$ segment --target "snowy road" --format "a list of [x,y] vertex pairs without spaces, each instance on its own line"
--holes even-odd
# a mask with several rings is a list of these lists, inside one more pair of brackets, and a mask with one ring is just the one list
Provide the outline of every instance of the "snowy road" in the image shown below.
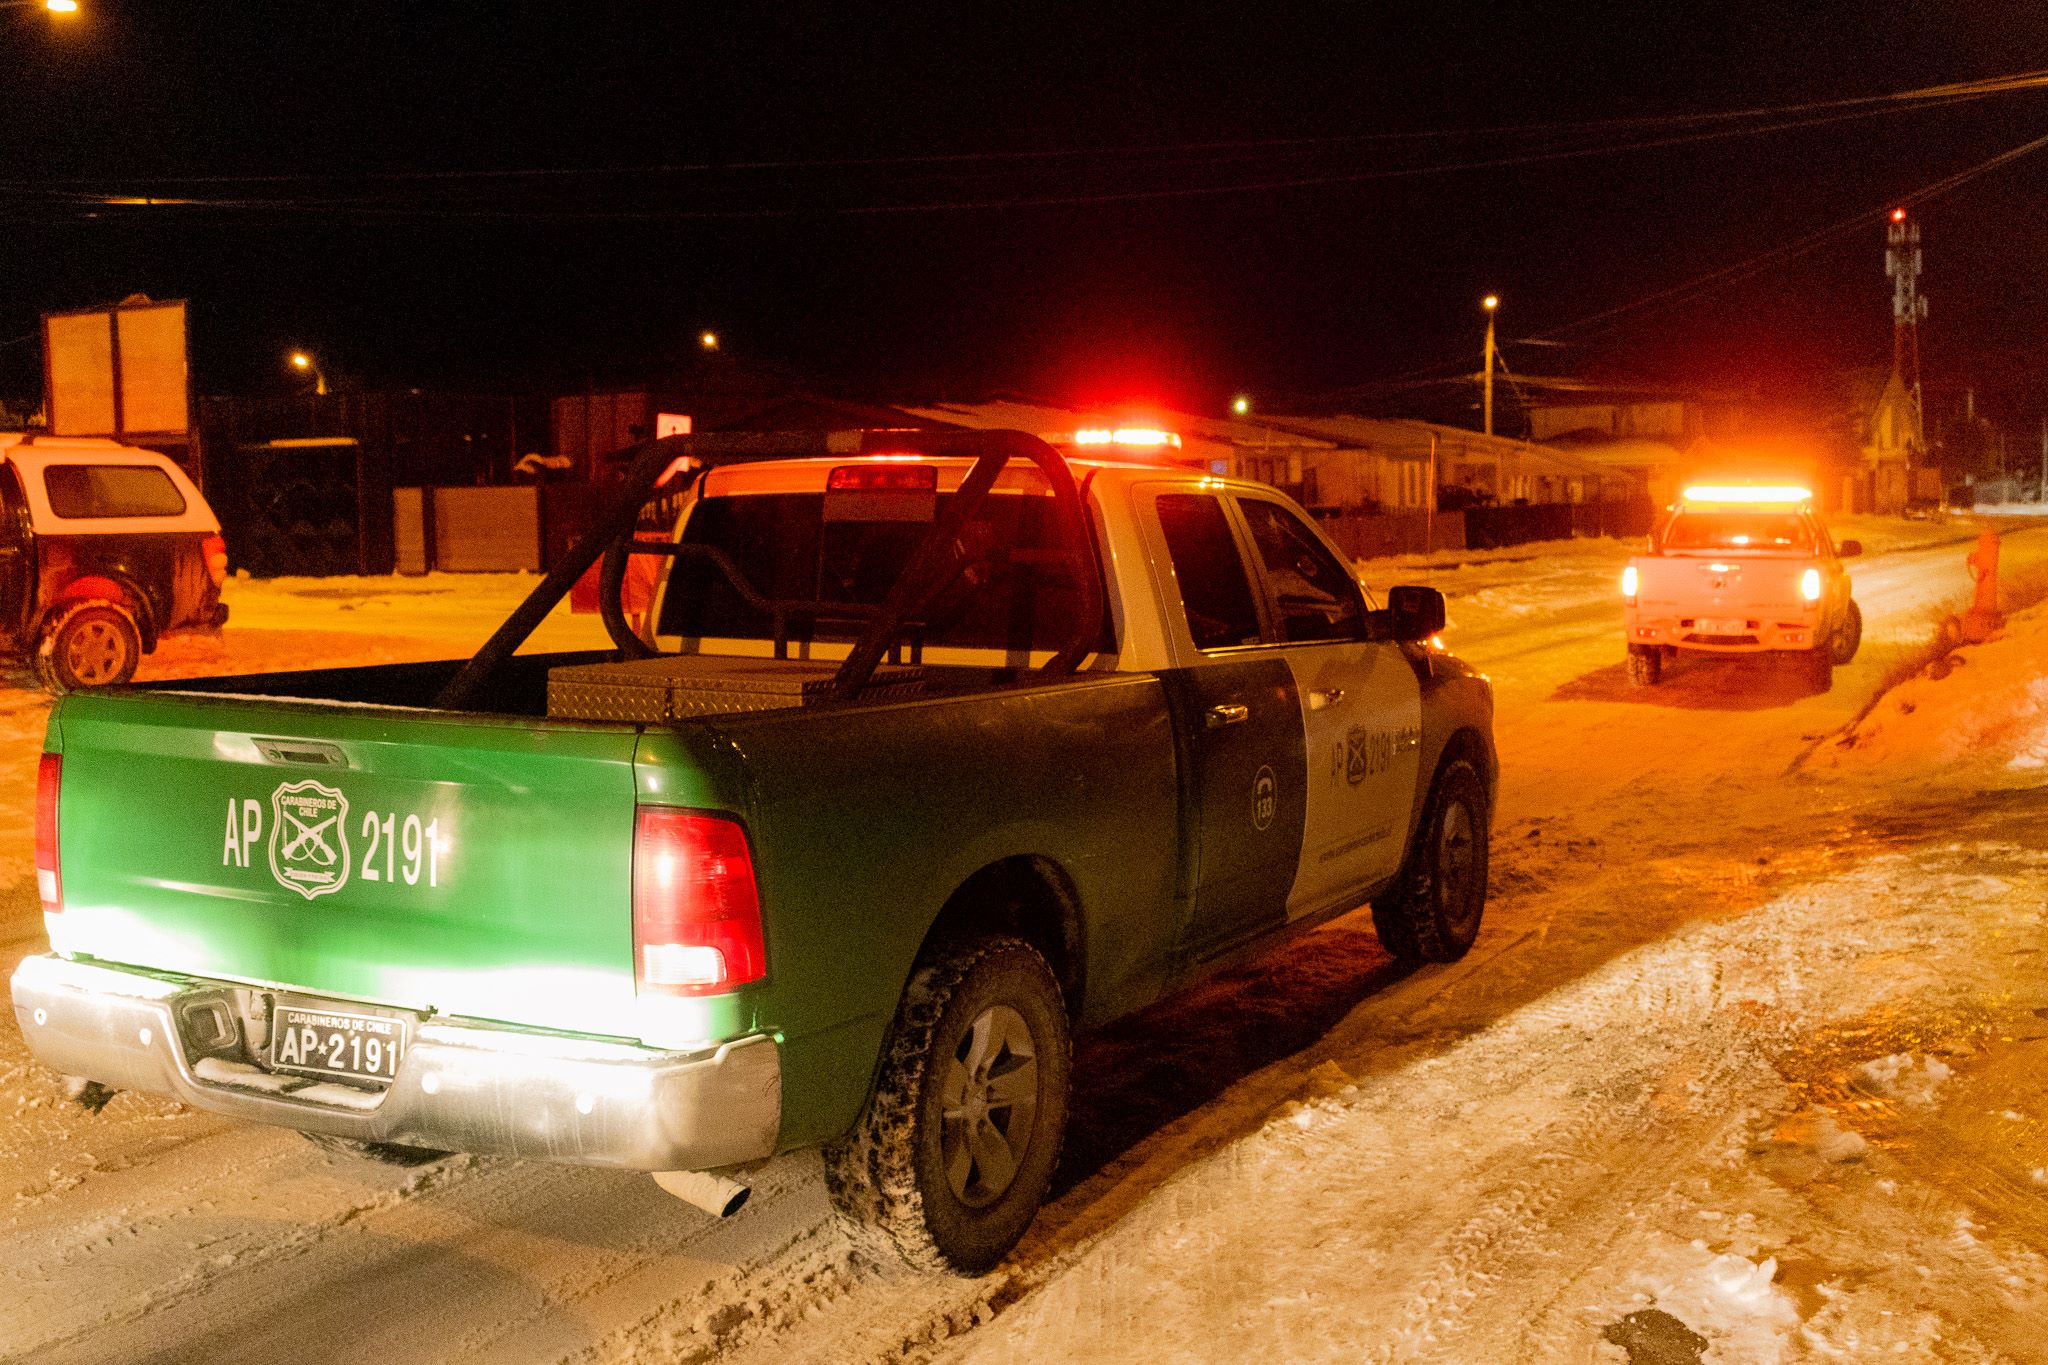
[[[1892,529],[1895,541],[1945,539],[1857,563],[1867,645],[1825,695],[1751,662],[1682,666],[1655,692],[1630,693],[1622,674],[1613,544],[1382,575],[1435,583],[1451,594],[1452,644],[1496,678],[1505,773],[1487,930],[1466,962],[1403,976],[1356,915],[1081,1044],[1073,1134],[1057,1197],[1009,1266],[977,1283],[881,1275],[854,1264],[828,1223],[814,1156],[773,1162],[741,1216],[715,1224],[633,1176],[457,1157],[406,1172],[326,1155],[297,1137],[122,1094],[95,1118],[61,1103],[54,1078],[28,1064],[9,1016],[0,1048],[0,1356],[39,1361],[336,1361],[1245,1359],[1621,1360],[1629,1332],[1712,1346],[1708,1359],[2043,1359],[2027,1328],[2048,1306],[2048,948],[2048,788],[2009,782],[1988,796],[1913,769],[1787,774],[1794,761],[1860,714],[1890,667],[1968,594],[1960,527]],[[0,893],[0,970],[41,945],[31,888]],[[238,618],[330,635],[275,646],[300,658],[364,623],[306,615],[306,598]],[[26,813],[18,783],[0,791],[0,883],[27,869]],[[14,766],[40,739],[40,707],[0,692],[0,744]],[[376,618],[430,643],[453,629],[423,606],[383,603]],[[2047,528],[2007,536],[2008,573],[2048,567]]]

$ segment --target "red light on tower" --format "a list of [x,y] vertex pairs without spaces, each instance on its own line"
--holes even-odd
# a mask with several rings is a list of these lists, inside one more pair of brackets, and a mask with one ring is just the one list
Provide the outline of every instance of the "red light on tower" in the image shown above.
[[1891,211],[1890,217],[1892,222],[1903,222],[1906,217],[1906,211],[1902,206]]

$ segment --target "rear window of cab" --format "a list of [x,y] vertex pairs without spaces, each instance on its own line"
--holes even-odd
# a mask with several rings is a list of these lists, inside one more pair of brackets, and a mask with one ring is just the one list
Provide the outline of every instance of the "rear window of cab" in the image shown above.
[[[828,509],[826,493],[773,493],[707,497],[699,501],[684,526],[684,543],[721,550],[753,589],[765,597],[793,603],[847,604],[857,609],[844,617],[799,613],[793,639],[847,642],[859,638],[867,616],[858,609],[878,607],[953,495],[886,493],[852,496],[845,506]],[[917,633],[926,645],[1019,652],[1057,650],[1066,644],[1081,597],[1073,566],[1058,549],[1052,498],[997,491],[962,531],[966,552],[960,572],[927,603]],[[661,610],[659,634],[695,638],[773,639],[770,615],[742,598],[722,573],[700,558],[674,560]],[[1113,633],[1105,613],[1103,650],[1114,649]]]
[[69,464],[48,466],[42,475],[49,504],[56,516],[68,520],[180,516],[186,509],[186,500],[165,471],[150,465]]
[[1660,539],[1665,550],[1763,550],[1813,552],[1814,540],[1811,524],[1800,513],[1753,510],[1682,510],[1671,516]]

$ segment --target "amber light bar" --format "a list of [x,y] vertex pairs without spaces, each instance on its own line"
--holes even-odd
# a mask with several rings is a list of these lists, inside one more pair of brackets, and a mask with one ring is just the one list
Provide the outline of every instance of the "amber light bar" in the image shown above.
[[1743,503],[1802,503],[1810,501],[1812,497],[1810,490],[1796,485],[1697,485],[1684,489],[1683,498],[1689,502]]

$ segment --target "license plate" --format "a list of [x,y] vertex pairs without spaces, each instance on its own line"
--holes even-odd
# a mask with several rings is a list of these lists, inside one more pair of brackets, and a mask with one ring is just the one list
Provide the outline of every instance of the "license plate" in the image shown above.
[[387,1082],[393,1079],[409,1039],[409,1021],[397,1016],[278,1004],[274,1010],[268,1060],[271,1070],[365,1081]]
[[1712,620],[1702,619],[1695,622],[1695,632],[1700,634],[1717,635],[1737,635],[1749,633],[1747,620]]

